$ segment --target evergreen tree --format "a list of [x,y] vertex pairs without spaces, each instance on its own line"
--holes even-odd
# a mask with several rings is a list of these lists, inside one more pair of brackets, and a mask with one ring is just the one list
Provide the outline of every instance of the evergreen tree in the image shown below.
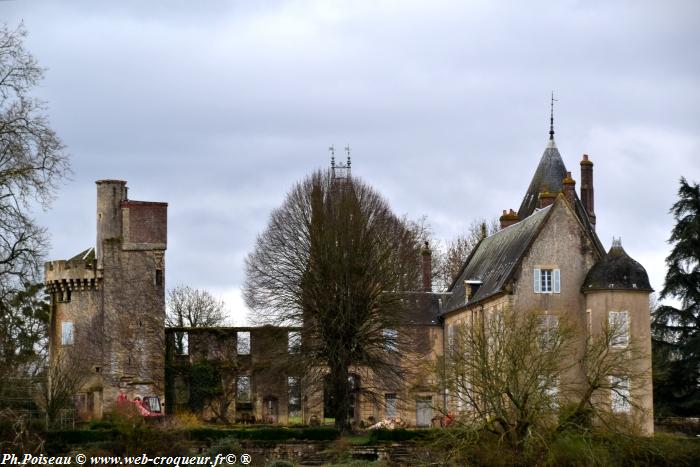
[[677,307],[669,305],[660,306],[656,309],[653,324],[655,381],[654,394],[657,413],[688,416],[700,414],[700,187],[697,183],[690,184],[681,177],[679,192],[679,199],[670,210],[677,222],[668,241],[673,245],[672,253],[666,259],[668,269],[664,287],[659,298],[675,298],[678,302]]

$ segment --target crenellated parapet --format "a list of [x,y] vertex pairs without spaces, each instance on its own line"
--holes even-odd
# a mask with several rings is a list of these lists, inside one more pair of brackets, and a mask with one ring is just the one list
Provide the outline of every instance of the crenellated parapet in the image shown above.
[[50,261],[45,263],[45,284],[49,293],[60,293],[64,295],[69,291],[76,291],[97,290],[100,286],[102,278],[102,271],[97,269],[94,254],[94,249],[90,248],[75,257],[68,260],[60,260]]

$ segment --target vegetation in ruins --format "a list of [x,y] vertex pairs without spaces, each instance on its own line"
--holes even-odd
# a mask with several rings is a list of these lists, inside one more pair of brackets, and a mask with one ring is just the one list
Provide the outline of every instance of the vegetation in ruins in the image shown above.
[[292,188],[282,206],[273,211],[267,229],[258,237],[255,248],[246,261],[247,278],[244,289],[244,296],[256,322],[262,324],[302,326],[302,343],[289,366],[304,375],[305,387],[312,392],[327,394],[326,403],[338,429],[346,429],[351,403],[359,386],[366,397],[376,396],[369,380],[359,385],[353,384],[353,372],[360,368],[371,370],[371,377],[385,386],[399,385],[404,375],[399,356],[406,358],[402,334],[395,331],[402,325],[404,306],[399,291],[419,290],[419,235],[408,223],[393,214],[381,196],[368,185],[355,177],[335,178],[332,171],[314,173]]
[[[193,288],[189,286],[179,285],[169,290],[166,299],[166,309],[165,326],[170,327],[206,327],[221,326],[225,324],[226,316],[223,300],[218,299],[206,290]],[[176,341],[177,352],[182,353],[183,349],[183,336],[179,334]]]
[[655,408],[658,414],[686,416],[700,416],[700,286],[700,200],[700,185],[681,178],[677,201],[670,210],[676,221],[669,240],[673,247],[670,255],[666,258],[667,270],[664,287],[660,294],[660,299],[668,298],[677,300],[678,305],[666,304],[656,307],[652,324],[653,340],[654,375],[654,396]]

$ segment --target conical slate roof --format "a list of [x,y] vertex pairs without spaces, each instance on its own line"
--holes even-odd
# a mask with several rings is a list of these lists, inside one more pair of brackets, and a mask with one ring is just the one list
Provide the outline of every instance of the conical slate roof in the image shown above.
[[539,194],[543,186],[546,186],[546,191],[554,193],[561,191],[563,187],[562,182],[567,174],[566,168],[552,136],[547,145],[527,191],[524,197],[518,212],[519,219],[524,219],[533,213],[538,204]]
[[588,291],[599,290],[632,290],[653,291],[649,282],[647,273],[643,266],[628,255],[623,248],[620,241],[616,239],[606,256],[596,263],[589,271],[584,282],[582,289],[584,293]]

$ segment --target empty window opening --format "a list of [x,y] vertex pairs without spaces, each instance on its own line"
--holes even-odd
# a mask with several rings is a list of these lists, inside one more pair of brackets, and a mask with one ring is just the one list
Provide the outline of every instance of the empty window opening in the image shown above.
[[177,355],[189,355],[189,333],[185,332],[175,332],[175,341],[176,351]]
[[394,393],[386,393],[385,396],[385,418],[393,418],[397,417],[397,395]]
[[236,335],[236,349],[238,355],[249,355],[251,347],[250,336],[250,331],[239,331]]
[[155,284],[158,288],[163,286],[163,271],[160,269],[156,269],[155,272]]
[[250,402],[251,398],[250,376],[239,376],[236,383],[237,395],[237,401],[245,403]]
[[297,331],[289,331],[288,334],[288,353],[299,353],[301,350],[301,332]]
[[398,332],[396,329],[388,328],[383,329],[384,346],[385,350],[390,352],[394,352],[398,351]]
[[293,376],[287,376],[288,398],[288,415],[290,424],[297,423],[302,423],[301,414],[301,389],[299,377]]

